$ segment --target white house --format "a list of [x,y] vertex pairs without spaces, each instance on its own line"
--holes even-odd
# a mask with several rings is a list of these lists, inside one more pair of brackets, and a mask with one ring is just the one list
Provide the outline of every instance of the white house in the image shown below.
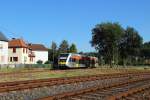
[[0,33],[0,64],[8,64],[8,40],[1,31]]
[[44,45],[40,44],[30,44],[28,45],[29,47],[35,55],[35,62],[36,64],[38,60],[39,62],[39,60],[43,62],[44,64],[47,60],[48,62],[48,50]]
[[21,39],[17,39],[13,38],[15,39],[10,40],[8,44],[9,44],[8,48],[9,47],[8,53],[9,57],[8,55],[9,64],[33,64],[35,62],[34,59],[35,55],[32,53],[28,47],[28,45]]

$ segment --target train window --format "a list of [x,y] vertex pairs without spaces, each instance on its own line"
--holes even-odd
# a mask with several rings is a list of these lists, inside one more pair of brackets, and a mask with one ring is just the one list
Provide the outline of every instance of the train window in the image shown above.
[[72,57],[72,62],[75,62],[77,60],[73,58]]
[[95,61],[93,60],[90,62],[93,64],[95,64]]
[[60,57],[68,57],[69,54],[60,54]]
[[71,59],[70,57],[69,62],[72,62],[72,58]]
[[79,64],[84,64],[84,59],[80,59],[79,62]]
[[61,59],[58,61],[62,62],[66,62],[66,59]]

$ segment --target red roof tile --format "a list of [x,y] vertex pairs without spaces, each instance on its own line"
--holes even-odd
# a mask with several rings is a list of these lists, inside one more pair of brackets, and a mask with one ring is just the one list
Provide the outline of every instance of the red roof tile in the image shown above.
[[9,41],[8,44],[9,48],[15,47],[18,48],[27,48],[28,47],[25,42],[21,39],[13,39]]
[[40,44],[29,44],[28,47],[34,51],[48,51],[48,50],[44,45]]

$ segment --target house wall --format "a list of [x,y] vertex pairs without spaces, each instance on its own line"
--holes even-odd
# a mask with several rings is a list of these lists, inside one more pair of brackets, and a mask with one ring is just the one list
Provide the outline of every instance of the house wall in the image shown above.
[[38,63],[36,62],[40,60],[43,61],[44,64],[47,60],[48,62],[48,51],[33,51],[35,54],[35,63]]
[[[13,53],[13,48],[9,48],[8,52],[9,58],[8,56],[9,64],[28,64],[29,59],[28,56],[28,48],[26,53],[26,49],[25,47],[25,52],[23,52],[23,48],[16,48],[16,53]],[[18,61],[17,62],[13,61],[11,63],[10,58],[11,57],[18,57]]]
[[8,64],[8,42],[2,41],[0,41],[0,64]]
[[[22,63],[25,64],[29,64],[29,60],[28,55],[29,50],[26,48],[25,47],[25,52],[23,54],[23,47],[22,49]],[[26,51],[27,49],[27,53]]]

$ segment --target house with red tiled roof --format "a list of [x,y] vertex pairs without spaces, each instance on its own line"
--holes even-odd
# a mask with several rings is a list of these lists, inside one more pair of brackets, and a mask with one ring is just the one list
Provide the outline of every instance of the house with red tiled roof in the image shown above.
[[40,44],[28,44],[29,47],[35,55],[35,63],[39,62],[37,61],[42,61],[44,64],[47,60],[48,62],[48,50],[44,45]]
[[8,52],[8,58],[9,64],[31,64],[35,63],[34,59],[35,57],[34,53],[30,50],[28,46],[23,39],[16,39],[14,38],[8,42],[8,49],[9,47]]

